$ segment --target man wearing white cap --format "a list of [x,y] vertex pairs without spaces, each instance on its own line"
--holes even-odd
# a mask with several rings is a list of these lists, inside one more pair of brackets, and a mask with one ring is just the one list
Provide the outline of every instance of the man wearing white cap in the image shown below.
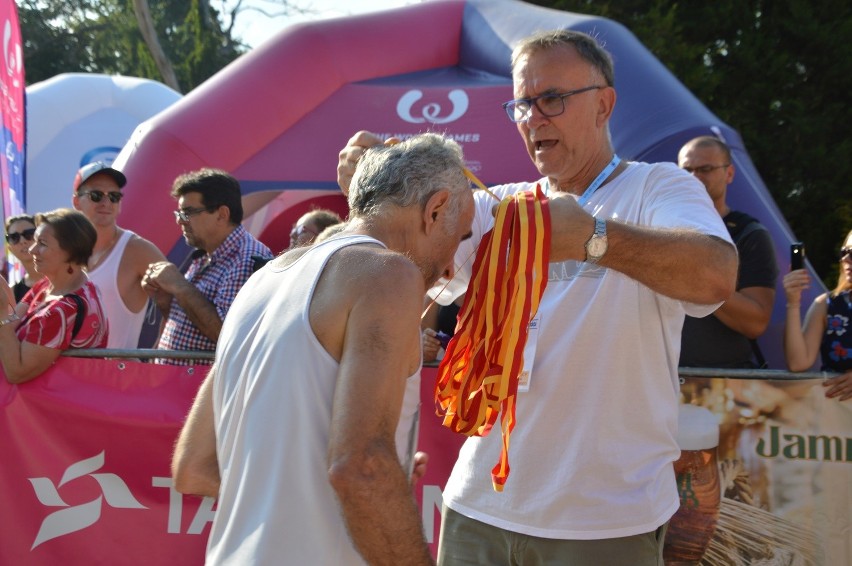
[[130,349],[137,348],[149,297],[142,287],[141,282],[149,263],[166,260],[164,255],[154,244],[131,231],[117,226],[116,219],[121,210],[122,188],[127,182],[125,174],[99,161],[81,167],[74,180],[72,202],[74,208],[82,212],[96,228],[97,240],[88,263],[88,277],[98,286],[110,327],[110,333],[107,347],[115,349]]

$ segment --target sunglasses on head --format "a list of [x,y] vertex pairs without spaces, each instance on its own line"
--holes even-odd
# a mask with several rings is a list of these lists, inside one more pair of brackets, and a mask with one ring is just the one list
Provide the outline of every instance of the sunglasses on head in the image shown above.
[[11,244],[17,244],[22,238],[26,241],[32,241],[36,230],[34,227],[30,229],[26,229],[20,232],[13,232],[7,233],[5,237],[7,242]]
[[97,190],[91,190],[78,193],[79,197],[85,195],[94,203],[99,203],[106,196],[108,197],[110,202],[114,204],[119,202],[123,197],[123,193],[116,191],[112,191],[107,193]]

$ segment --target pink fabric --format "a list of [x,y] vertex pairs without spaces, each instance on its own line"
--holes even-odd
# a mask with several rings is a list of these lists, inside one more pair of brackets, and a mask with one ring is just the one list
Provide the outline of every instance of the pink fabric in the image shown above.
[[[20,385],[11,385],[0,375],[0,438],[4,439],[0,467],[0,564],[25,564],[33,566],[108,564],[161,564],[202,565],[214,510],[213,499],[181,495],[171,488],[170,461],[174,441],[208,367],[166,366],[117,360],[61,358],[39,378]],[[422,510],[424,526],[433,554],[437,547],[440,518],[440,496],[464,437],[445,429],[432,410],[436,368],[423,368],[421,385],[421,418],[418,448],[430,454],[427,472],[415,489]],[[800,474],[820,480],[792,496],[804,514],[796,523],[808,527],[830,516],[832,531],[849,532],[848,455],[833,462],[809,461],[801,457],[793,462]],[[810,402],[798,405],[799,422],[813,424],[783,430],[798,435],[850,437],[852,414],[842,404],[823,398],[821,385],[810,382],[815,391]],[[784,439],[776,423],[774,444],[769,431],[744,436],[737,452],[740,459],[766,453],[795,450],[795,445]],[[820,564],[849,564],[846,549],[834,559]],[[726,386],[753,387],[754,383],[726,380]],[[777,466],[785,463],[784,454],[773,454]],[[816,490],[814,486],[831,484],[832,488]]]
[[46,279],[41,279],[25,296],[21,301],[28,304],[27,314],[17,328],[16,334],[21,341],[61,350],[72,348],[105,348],[108,340],[108,325],[99,298],[96,286],[88,280],[75,294],[81,297],[86,307],[83,323],[76,337],[72,340],[73,329],[78,315],[78,306],[72,298],[63,297],[45,301],[51,283]]

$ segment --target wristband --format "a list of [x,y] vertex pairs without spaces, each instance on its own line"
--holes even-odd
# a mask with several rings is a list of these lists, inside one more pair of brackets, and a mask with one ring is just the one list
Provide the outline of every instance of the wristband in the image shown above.
[[17,314],[13,313],[7,317],[1,320],[0,321],[0,327],[2,327],[12,322],[18,321],[21,320],[19,316]]

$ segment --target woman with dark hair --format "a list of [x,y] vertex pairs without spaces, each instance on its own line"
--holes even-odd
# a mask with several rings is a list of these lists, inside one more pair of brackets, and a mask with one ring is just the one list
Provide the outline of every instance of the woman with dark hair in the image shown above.
[[44,277],[34,269],[33,258],[29,251],[33,241],[36,227],[34,216],[23,214],[8,217],[5,222],[5,237],[9,250],[24,269],[24,275],[12,287],[16,303],[20,301],[29,289],[38,281]]
[[809,286],[810,278],[804,269],[793,270],[784,277],[783,284],[787,300],[787,310],[784,343],[786,361],[790,371],[803,371],[809,368],[821,353],[822,370],[840,372],[840,376],[825,381],[826,396],[844,401],[852,398],[852,230],[847,234],[838,256],[840,263],[838,283],[835,289],[816,297],[808,309],[803,325],[800,318],[800,304],[802,291]]
[[95,285],[91,283],[83,270],[92,252],[96,239],[96,232],[89,220],[80,212],[70,209],[58,209],[51,212],[35,215],[35,240],[30,249],[36,270],[43,276],[15,307],[10,301],[0,323],[0,361],[7,379],[10,383],[22,383],[37,377],[55,361],[63,350],[71,348],[102,348],[106,346],[108,334],[107,324]]

